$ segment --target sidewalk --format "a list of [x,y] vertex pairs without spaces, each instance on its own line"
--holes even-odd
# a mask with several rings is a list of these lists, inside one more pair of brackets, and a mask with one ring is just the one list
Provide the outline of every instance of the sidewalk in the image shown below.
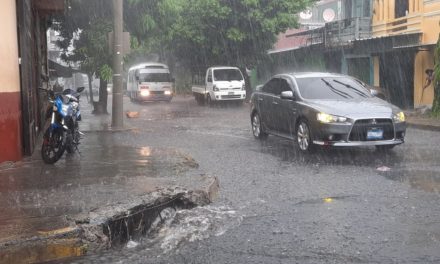
[[[151,148],[144,142],[137,147],[126,146],[115,137],[120,133],[136,133],[131,130],[115,131],[109,130],[110,115],[98,117],[91,115],[91,108],[84,99],[81,106],[83,118],[80,127],[86,134],[79,147],[81,154],[65,155],[54,165],[47,165],[42,162],[38,146],[33,156],[16,163],[0,163],[0,237],[0,263],[13,262],[29,263],[49,260],[82,254],[82,245],[78,243],[78,231],[75,221],[85,216],[90,221],[89,213],[93,212],[96,219],[102,219],[101,224],[111,217],[110,210],[105,209],[116,205],[115,212],[126,212],[140,203],[161,199],[159,190],[166,190],[170,196],[184,191],[206,191],[208,196],[213,195],[218,184],[215,178],[205,176],[198,172],[198,163],[187,154],[177,149],[169,149]],[[69,240],[52,244],[52,236]]]
[[413,112],[407,112],[406,115],[406,120],[409,128],[410,127],[421,129],[435,131],[440,131],[440,118],[437,118],[431,117],[427,115],[418,114]]

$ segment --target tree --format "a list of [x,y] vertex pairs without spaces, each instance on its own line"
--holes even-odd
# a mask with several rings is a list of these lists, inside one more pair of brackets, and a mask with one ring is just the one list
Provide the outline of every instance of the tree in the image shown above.
[[435,47],[435,53],[434,60],[435,58],[434,75],[434,97],[432,109],[432,112],[434,116],[439,117],[440,115],[440,35],[439,33],[439,38]]
[[262,0],[127,0],[125,11],[125,21],[127,30],[133,35],[132,47],[137,58],[139,53],[152,52],[159,54],[160,60],[165,61],[174,58],[181,64],[195,73],[211,65],[222,64],[241,66],[254,65],[267,55],[267,50],[271,49],[276,40],[277,35],[289,28],[298,26],[297,18],[295,14],[307,8],[314,0],[300,0],[296,1],[286,0],[272,1]]
[[216,64],[224,64],[241,66],[254,65],[267,55],[267,50],[272,48],[278,34],[288,29],[298,26],[298,21],[295,14],[307,8],[313,1],[309,0],[300,0],[296,1],[286,0],[273,1],[263,0],[184,0],[181,14],[171,28],[174,53],[179,59],[194,70]]
[[[77,62],[80,64],[80,70],[86,73],[89,78],[89,83],[90,93],[94,107],[94,113],[107,113],[107,82],[112,79],[111,60],[111,55],[108,45],[108,33],[112,30],[112,26],[111,22],[112,14],[108,1],[102,0],[91,0],[87,1],[77,0],[69,0],[68,8],[63,16],[58,17],[55,29],[59,31],[62,38],[57,44],[63,49],[62,59],[68,63]],[[99,102],[93,102],[93,97],[91,81],[93,75],[100,79],[99,98]],[[73,50],[69,49],[73,46]]]
[[158,55],[160,61],[167,61],[173,57],[171,44],[173,43],[171,27],[177,22],[177,18],[181,15],[183,4],[186,0],[153,0],[149,1],[141,0],[126,0],[124,8],[124,19],[126,31],[129,31],[132,37],[131,45],[132,51],[127,57],[127,61],[134,62],[143,58],[148,54],[154,53]]
[[[204,70],[209,66],[222,64],[238,66],[244,68],[250,65],[255,65],[267,55],[267,50],[271,49],[276,40],[278,34],[290,28],[298,26],[297,13],[307,8],[314,0],[280,0],[276,1],[262,0],[124,0],[124,15],[125,27],[132,35],[131,43],[133,52],[127,58],[128,63],[149,53],[155,53],[159,55],[159,61],[168,62],[172,68],[170,61],[176,61],[194,74]],[[107,45],[107,34],[111,29],[109,20],[113,17],[108,0],[69,0],[69,9],[61,20],[60,29],[65,40],[60,42],[60,46],[65,48],[65,60],[80,62],[81,68],[89,74],[98,76],[101,80],[100,95],[100,102],[106,92],[104,88],[105,82],[111,74],[109,63],[111,58]],[[68,48],[73,39],[74,51],[70,52]],[[107,100],[106,95],[104,101],[99,103],[105,104]],[[75,33],[79,36],[76,40]]]

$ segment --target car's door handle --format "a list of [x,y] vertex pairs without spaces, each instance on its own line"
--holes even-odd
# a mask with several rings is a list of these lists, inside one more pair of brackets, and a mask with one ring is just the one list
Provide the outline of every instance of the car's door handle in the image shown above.
[[263,98],[259,98],[258,100],[260,101],[264,101]]
[[278,102],[273,102],[274,105],[278,105]]

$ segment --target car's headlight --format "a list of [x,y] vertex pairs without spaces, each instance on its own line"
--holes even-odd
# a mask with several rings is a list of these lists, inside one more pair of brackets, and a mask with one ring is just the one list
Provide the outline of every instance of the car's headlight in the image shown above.
[[403,122],[405,122],[405,114],[402,112],[400,112],[395,114],[394,113],[393,118],[394,122],[398,123]]
[[163,92],[165,93],[163,94],[167,95],[171,95],[171,91],[167,90]]
[[321,112],[317,114],[317,120],[323,123],[342,123],[347,121],[347,118],[339,116],[332,115]]

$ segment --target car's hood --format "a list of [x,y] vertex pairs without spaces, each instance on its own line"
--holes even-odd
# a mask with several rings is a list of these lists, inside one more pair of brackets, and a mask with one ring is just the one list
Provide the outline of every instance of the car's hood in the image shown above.
[[378,98],[366,98],[368,99],[350,100],[307,100],[306,103],[308,105],[319,111],[334,115],[342,116],[350,118],[355,118],[382,117],[387,118],[391,117],[393,112],[395,113],[400,111],[399,108],[389,103]]

